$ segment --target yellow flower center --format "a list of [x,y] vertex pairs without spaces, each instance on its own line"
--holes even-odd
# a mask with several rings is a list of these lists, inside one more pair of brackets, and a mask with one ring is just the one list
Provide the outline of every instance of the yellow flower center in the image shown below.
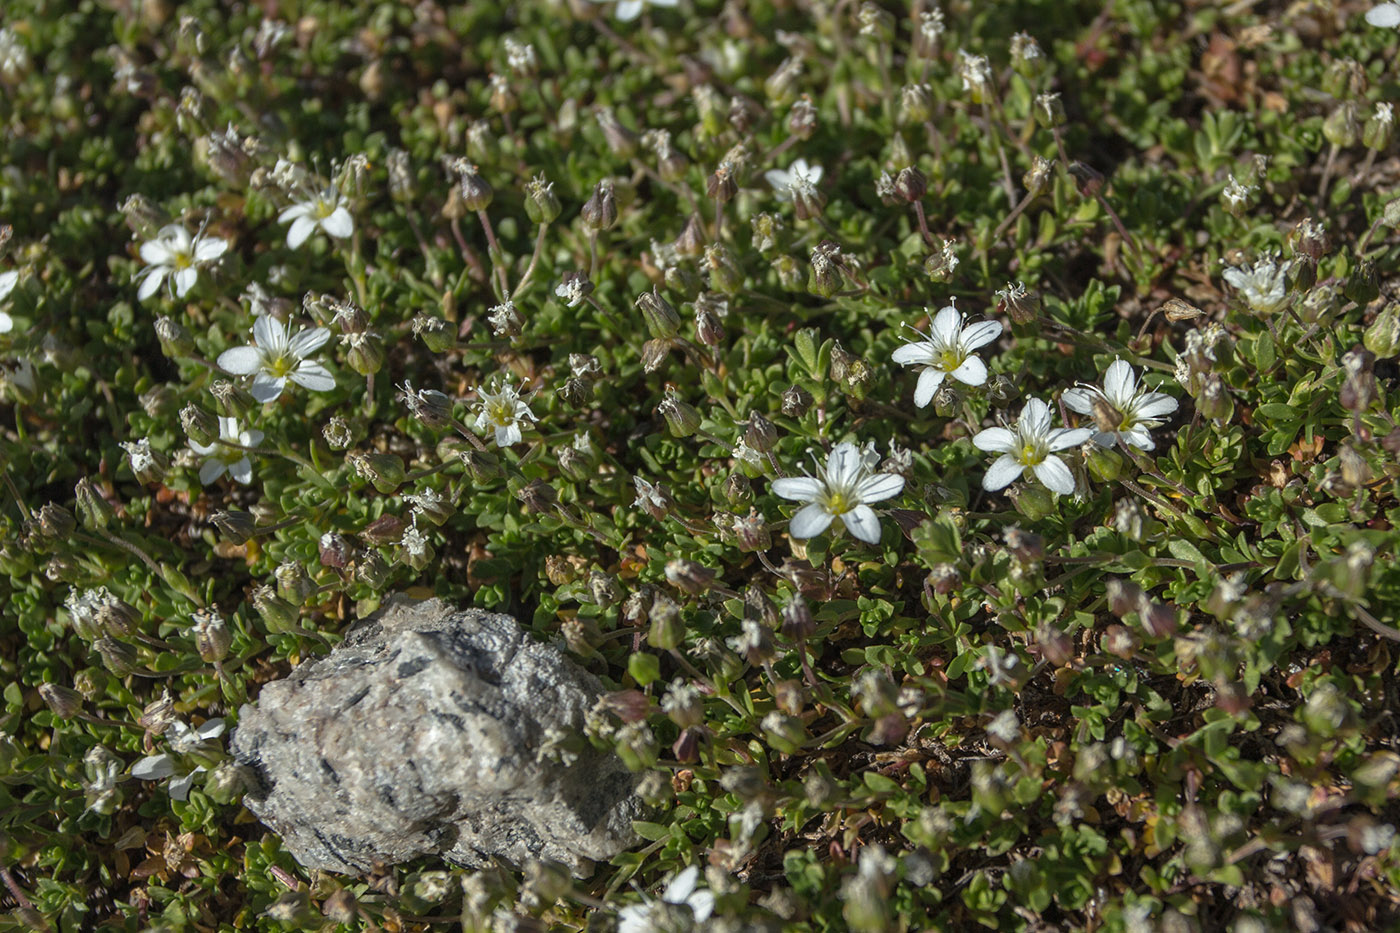
[[183,269],[190,268],[194,263],[192,255],[188,253],[180,252],[173,253],[173,266],[177,269]]
[[954,349],[948,349],[941,352],[940,359],[943,369],[950,371],[957,369],[964,361],[963,355]]
[[320,198],[317,198],[313,209],[315,215],[318,220],[324,219],[330,216],[336,209],[336,205]]
[[487,408],[487,413],[492,422],[499,425],[508,425],[514,421],[514,406],[510,403],[503,401],[492,401]]
[[841,515],[853,508],[857,503],[850,500],[842,491],[836,491],[829,494],[825,499],[824,506],[828,512],[834,515]]
[[1020,453],[1020,459],[1023,464],[1032,465],[1036,465],[1042,462],[1045,458],[1045,453],[1041,451],[1038,445],[1030,444],[1024,444]]
[[284,355],[266,360],[265,368],[273,375],[277,377],[286,377],[294,368],[294,363],[292,359]]

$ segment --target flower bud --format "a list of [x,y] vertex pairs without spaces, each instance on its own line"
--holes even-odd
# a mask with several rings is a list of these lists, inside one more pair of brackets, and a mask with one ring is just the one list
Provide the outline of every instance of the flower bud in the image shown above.
[[203,661],[213,664],[221,661],[228,655],[232,640],[232,635],[223,617],[217,612],[205,609],[195,611],[192,617],[191,633],[198,653]]
[[901,170],[895,178],[895,192],[906,201],[912,203],[919,201],[924,197],[927,191],[927,182],[925,177],[916,167],[910,166]]
[[532,514],[539,514],[547,512],[554,508],[558,502],[558,496],[554,487],[542,480],[536,479],[525,484],[516,491],[515,496],[522,504],[526,512]]
[[1393,104],[1385,102],[1377,102],[1374,113],[1367,120],[1362,131],[1362,142],[1367,148],[1378,151],[1383,151],[1389,148],[1395,133]]
[[668,651],[679,648],[684,640],[685,631],[679,605],[672,599],[663,593],[659,593],[655,597],[648,612],[649,629],[647,639],[647,643],[658,650]]
[[255,588],[251,596],[251,602],[266,626],[269,633],[278,634],[288,631],[295,625],[299,614],[296,607],[279,596],[271,587],[265,585]]
[[553,183],[547,181],[543,174],[536,176],[527,183],[525,189],[525,207],[527,215],[532,222],[538,224],[552,223],[561,213],[561,205],[553,190]]
[[115,508],[96,486],[91,478],[83,478],[75,486],[75,503],[79,518],[87,529],[105,528],[115,515]]
[[1087,445],[1092,447],[1085,458],[1085,462],[1091,475],[1100,482],[1107,483],[1112,483],[1121,475],[1124,463],[1122,455],[1116,451],[1096,445],[1092,441]]
[[1121,578],[1110,578],[1105,585],[1105,595],[1110,612],[1120,619],[1132,612],[1137,612],[1147,601],[1146,593],[1137,583]]
[[664,572],[668,581],[683,592],[692,595],[698,595],[708,590],[715,580],[716,571],[689,559],[674,559],[667,562]]
[[318,589],[300,562],[288,559],[281,561],[275,569],[274,574],[279,594],[294,605],[303,605]]
[[334,532],[325,532],[318,541],[318,556],[322,566],[338,570],[344,570],[348,567],[353,556],[353,546],[344,536]]
[[158,230],[172,222],[169,214],[149,200],[145,195],[137,193],[127,197],[119,207],[128,227],[135,236],[142,240],[153,240]]
[[706,185],[707,196],[712,199],[721,203],[726,203],[734,198],[738,191],[738,187],[731,165],[726,162],[721,162],[713,173],[707,178]]
[[729,474],[724,484],[723,490],[726,501],[732,506],[737,506],[749,503],[753,498],[751,480],[741,472],[736,470]]
[[725,295],[734,295],[743,287],[744,275],[727,248],[717,243],[706,248],[704,256],[705,263],[709,270],[709,278],[710,288]]
[[376,551],[369,551],[356,563],[355,572],[355,578],[367,586],[374,592],[380,592],[390,580],[392,573],[392,569],[385,559]]
[[802,720],[774,709],[762,718],[760,724],[769,745],[778,751],[787,754],[795,754],[799,752],[808,739],[806,727]]
[[659,746],[653,732],[643,720],[625,724],[617,730],[615,751],[628,769],[635,772],[649,769],[655,765],[659,752]]
[[746,553],[769,550],[772,543],[765,516],[751,508],[748,515],[743,517],[735,516],[733,523],[733,529],[739,550]]
[[804,140],[810,139],[815,131],[818,121],[818,113],[809,95],[803,93],[792,105],[789,111],[787,122],[788,133],[797,139]]
[[1068,120],[1059,92],[1047,92],[1037,96],[1034,110],[1036,118],[1044,125],[1051,128],[1064,126]]
[[1053,494],[1047,488],[1038,485],[1024,485],[1012,487],[1007,493],[1018,513],[1031,521],[1039,521],[1053,514],[1055,509]]
[[761,453],[766,453],[772,450],[778,439],[778,431],[776,426],[759,412],[752,412],[745,430],[745,442],[747,446]]
[[397,556],[400,561],[415,571],[422,571],[433,559],[435,552],[428,537],[418,526],[415,520],[404,529],[400,538]]
[[342,338],[349,348],[346,354],[346,361],[357,374],[367,377],[379,371],[383,364],[385,355],[382,339],[375,331],[366,330],[360,333],[345,334]]
[[782,620],[780,631],[788,639],[800,642],[813,636],[816,631],[816,623],[811,611],[806,602],[800,595],[795,595],[791,601],[782,609]]
[[1061,630],[1046,622],[1042,622],[1035,631],[1036,646],[1045,660],[1056,667],[1065,667],[1074,658],[1074,648],[1072,639]]
[[136,671],[139,663],[137,650],[131,645],[108,636],[102,636],[93,641],[92,647],[101,657],[104,667],[115,676],[124,677]]
[[411,321],[412,332],[421,339],[431,353],[443,353],[455,348],[455,339],[452,328],[444,319],[431,315],[419,314]]
[[1364,333],[1363,342],[1365,348],[1379,359],[1388,359],[1397,355],[1400,350],[1400,304],[1392,302],[1379,312]]
[[1198,412],[1201,416],[1222,424],[1229,421],[1233,414],[1234,405],[1228,389],[1218,374],[1211,372],[1202,376],[1200,392],[1195,404]]
[[798,385],[792,385],[784,392],[781,399],[781,404],[784,415],[793,418],[800,418],[806,415],[814,401],[812,395]]
[[[244,420],[260,406],[247,390],[232,382],[223,379],[214,381],[208,389],[215,400],[216,411],[220,416]],[[218,436],[217,422],[212,432],[214,437]]]
[[393,493],[404,482],[406,474],[402,459],[397,454],[373,452],[356,452],[347,456],[347,461],[361,477],[371,482],[379,492],[386,494]]
[[1343,289],[1344,297],[1364,307],[1379,296],[1380,290],[1374,261],[1362,257],[1356,263],[1347,279]]
[[190,402],[180,412],[180,420],[183,428],[189,439],[195,443],[206,447],[214,443],[220,436],[218,418],[194,404]]
[[180,324],[167,316],[160,316],[155,323],[155,331],[163,352],[168,357],[175,359],[189,356],[194,352],[195,346],[189,331]]
[[56,684],[44,683],[37,688],[40,696],[56,717],[65,720],[70,719],[82,711],[83,699],[81,694],[71,688]]
[[493,201],[494,192],[491,186],[480,174],[476,165],[468,163],[459,164],[460,177],[459,188],[463,204],[467,211],[476,212],[486,210]]
[[697,307],[695,324],[697,337],[703,345],[714,348],[718,346],[724,341],[726,334],[718,316],[709,308]]
[[660,295],[659,291],[654,285],[651,291],[642,293],[636,300],[635,305],[642,313],[643,319],[653,338],[669,340],[676,336],[680,328],[681,320],[674,307]]
[[695,434],[701,423],[701,415],[696,408],[679,397],[673,388],[668,388],[666,395],[655,411],[664,418],[673,436],[680,438]]
[[1033,82],[1043,73],[1046,63],[1044,53],[1035,39],[1024,31],[1013,35],[1010,44],[1010,53],[1012,68],[1019,74]]
[[927,257],[924,262],[924,271],[931,281],[937,283],[943,283],[950,280],[959,262],[955,249],[955,240],[945,240],[941,248]]
[[502,475],[500,464],[496,456],[488,451],[480,451],[470,450],[460,452],[459,457],[471,476],[473,482],[479,486],[489,485]]
[[178,400],[174,391],[169,385],[161,383],[138,395],[138,400],[143,412],[153,419],[163,419],[175,410]]
[[[238,801],[251,785],[251,780],[248,767],[240,764],[232,759],[225,759],[216,764],[209,772],[204,782],[203,791],[212,801],[223,806],[229,806]],[[343,889],[340,893],[349,893]]]
[[600,106],[597,111],[596,118],[610,152],[621,161],[630,160],[636,152],[638,145],[638,135],[619,122],[612,107]]
[[1359,414],[1369,409],[1378,396],[1376,380],[1373,369],[1376,356],[1364,347],[1356,346],[1342,356],[1342,368],[1345,376],[1339,394],[1339,402],[1345,410]]
[[1354,146],[1360,138],[1361,130],[1356,102],[1344,101],[1334,108],[1323,122],[1323,136],[1333,145],[1342,148]]
[[581,212],[581,218],[586,228],[595,232],[610,229],[616,222],[618,213],[613,184],[610,179],[603,179],[596,184],[591,196],[585,203]]
[[1322,89],[1333,98],[1343,98],[1360,96],[1364,94],[1369,86],[1366,72],[1356,60],[1348,58],[1336,58],[1329,63],[1322,76]]

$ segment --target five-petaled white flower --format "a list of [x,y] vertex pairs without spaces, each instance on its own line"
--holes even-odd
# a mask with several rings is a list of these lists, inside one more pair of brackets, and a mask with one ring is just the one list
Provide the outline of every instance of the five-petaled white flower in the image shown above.
[[154,239],[141,245],[139,253],[149,267],[141,273],[142,280],[138,293],[138,300],[145,300],[155,293],[169,275],[174,296],[183,297],[196,284],[199,265],[216,260],[228,250],[228,243],[223,238],[199,234],[192,236],[181,224],[170,224],[161,228]]
[[[19,275],[18,269],[0,273],[0,301],[4,301],[14,289],[18,281]],[[7,333],[13,329],[13,321],[9,314],[0,310],[0,334]]]
[[[673,8],[677,6],[678,0],[620,0],[615,11],[616,18],[625,22],[629,22],[639,17],[646,6]],[[611,2],[611,0],[592,0],[596,3]]]
[[643,904],[625,906],[619,911],[617,933],[653,933],[658,930],[671,928],[666,916],[675,908],[688,908],[691,922],[681,924],[685,929],[694,924],[704,924],[712,914],[714,906],[714,896],[712,892],[698,887],[699,869],[693,865],[681,871],[671,880],[662,893],[661,902],[648,901]]
[[973,437],[972,442],[978,449],[1002,454],[988,470],[983,481],[983,488],[988,491],[1000,490],[1019,478],[1029,469],[1049,490],[1058,494],[1071,494],[1075,487],[1075,480],[1068,466],[1053,453],[1076,446],[1091,438],[1093,429],[1052,428],[1052,414],[1048,405],[1039,399],[1029,398],[1022,410],[1020,417],[1012,428],[996,427],[983,430]]
[[346,238],[354,232],[354,222],[343,197],[334,187],[329,187],[286,209],[279,215],[278,223],[292,222],[287,235],[287,246],[292,249],[299,248],[312,234],[318,226],[328,235],[335,238]]
[[1291,260],[1279,262],[1274,257],[1263,257],[1248,267],[1229,267],[1223,274],[1224,280],[1239,291],[1251,309],[1257,313],[1273,313],[1283,308],[1288,302],[1286,275],[1292,264]]
[[263,440],[264,432],[255,429],[241,430],[236,419],[229,417],[219,417],[219,438],[209,445],[200,444],[190,439],[189,446],[196,453],[207,458],[199,470],[201,484],[208,485],[227,472],[234,481],[243,484],[251,483],[252,469],[247,452],[238,447],[226,446],[230,443],[248,447],[256,446]]
[[816,477],[781,478],[773,481],[771,490],[780,497],[808,503],[792,517],[788,531],[796,538],[809,538],[824,532],[838,515],[855,538],[870,544],[878,544],[880,537],[880,525],[877,515],[868,503],[877,502],[897,495],[904,489],[905,479],[895,474],[872,472],[880,458],[870,447],[864,449],[845,441],[832,450],[824,467],[818,465]]
[[986,367],[973,351],[996,339],[1003,331],[1002,324],[991,319],[964,325],[964,316],[951,305],[940,310],[936,316],[930,316],[930,332],[926,338],[909,342],[895,351],[892,359],[902,365],[919,365],[923,367],[916,386],[915,407],[925,408],[948,376],[971,386],[983,385],[987,377]]
[[1368,11],[1365,15],[1366,23],[1376,27],[1395,27],[1400,26],[1400,3],[1389,2],[1379,4]]
[[[1155,449],[1150,431],[1162,424],[1162,418],[1178,409],[1178,400],[1163,393],[1149,391],[1139,383],[1131,365],[1122,360],[1115,360],[1106,370],[1102,389],[1096,386],[1085,385],[1067,390],[1061,395],[1065,405],[1075,412],[1093,417],[1101,430],[1094,435],[1094,441],[1101,446],[1113,447],[1120,436],[1126,444],[1145,450]],[[1105,416],[1111,421],[1117,421],[1108,432],[1103,430]],[[1100,412],[1095,412],[1095,402],[1100,402]],[[1101,408],[1105,401],[1110,409]]]
[[782,201],[791,200],[795,194],[803,194],[809,197],[815,196],[815,187],[820,181],[823,175],[823,168],[819,165],[809,165],[804,158],[798,158],[785,170],[777,169],[766,171],[765,178],[775,190],[775,196]]
[[526,402],[521,399],[515,387],[508,382],[503,382],[496,393],[484,388],[478,388],[477,415],[474,426],[479,433],[493,430],[497,447],[508,447],[522,440],[521,422],[525,420],[532,421],[537,420]]
[[258,402],[269,402],[279,398],[288,379],[312,391],[329,391],[335,387],[334,377],[322,364],[306,358],[326,343],[331,333],[326,327],[304,328],[293,336],[282,322],[270,315],[256,317],[253,327],[255,345],[236,347],[223,352],[217,359],[218,366],[231,374],[254,376],[250,392]]

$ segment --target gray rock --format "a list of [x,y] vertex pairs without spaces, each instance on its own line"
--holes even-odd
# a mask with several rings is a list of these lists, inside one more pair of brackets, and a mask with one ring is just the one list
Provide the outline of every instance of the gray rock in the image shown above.
[[244,705],[231,745],[234,756],[258,774],[258,786],[243,799],[247,808],[278,835],[302,866],[344,872],[371,870],[375,862],[390,864],[432,854],[472,868],[492,863],[497,856],[517,865],[534,856],[561,862],[581,878],[592,872],[592,860],[606,860],[639,841],[630,822],[643,814],[635,778],[613,754],[599,753],[584,741],[576,761],[567,766],[538,754],[548,731],[578,731],[603,688],[599,681],[552,647],[534,641],[511,617],[478,610],[455,611],[443,602],[399,600],[358,625],[327,657],[303,664],[284,679],[263,686],[256,706]]

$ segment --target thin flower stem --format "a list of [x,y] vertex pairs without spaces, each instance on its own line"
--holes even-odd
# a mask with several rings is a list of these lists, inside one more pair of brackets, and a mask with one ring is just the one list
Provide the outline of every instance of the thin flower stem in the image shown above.
[[924,209],[921,201],[915,201],[912,203],[918,222],[920,231],[926,244],[932,248],[936,248],[935,240],[929,229]]
[[589,249],[589,267],[588,278],[591,283],[596,275],[597,263],[597,253],[598,231],[594,230],[590,232]]
[[450,221],[450,228],[457,243],[464,260],[470,268],[471,277],[478,282],[484,282],[488,279],[484,266],[475,252],[467,242],[461,230],[458,219],[454,217]]
[[73,533],[76,538],[97,544],[105,543],[121,548],[139,559],[154,573],[159,577],[164,575],[159,564],[152,559],[143,549],[112,534],[103,530],[99,530],[100,538],[95,537],[79,531]]
[[994,232],[992,238],[993,243],[999,240],[1007,230],[1035,199],[1036,195],[1032,192],[1028,192],[1005,218]]
[[1318,202],[1320,206],[1325,205],[1327,192],[1340,148],[1337,144],[1333,143],[1330,147],[1321,178],[1318,193]]
[[1016,204],[1015,182],[996,121],[992,118],[990,105],[984,101],[982,106],[984,122],[988,133],[992,138],[1003,175],[1003,183],[1009,204]]
[[548,223],[540,224],[533,253],[530,261],[517,286],[510,296],[512,302],[520,296],[531,279],[543,249],[546,235],[548,228]]
[[509,293],[506,271],[503,264],[504,254],[496,238],[494,230],[486,211],[483,209],[476,212],[484,230],[488,243],[488,257],[491,261],[493,274],[493,288],[497,293],[499,300],[504,301]]

